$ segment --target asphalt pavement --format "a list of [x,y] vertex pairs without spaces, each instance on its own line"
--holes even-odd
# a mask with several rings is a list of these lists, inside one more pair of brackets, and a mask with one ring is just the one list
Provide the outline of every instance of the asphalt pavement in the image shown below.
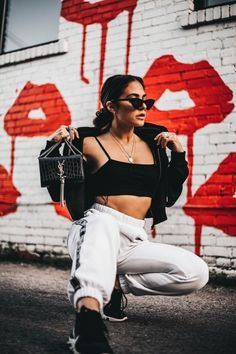
[[[128,305],[127,309],[128,321],[123,323],[106,323],[109,330],[110,342],[116,354],[236,354],[236,289],[232,287],[225,287],[208,284],[202,289],[192,294],[178,297],[156,296],[150,296],[136,297],[128,294]],[[59,269],[49,266],[18,263],[0,262],[0,354],[70,354],[66,342],[74,321],[74,311],[67,299],[66,289],[70,271]]]

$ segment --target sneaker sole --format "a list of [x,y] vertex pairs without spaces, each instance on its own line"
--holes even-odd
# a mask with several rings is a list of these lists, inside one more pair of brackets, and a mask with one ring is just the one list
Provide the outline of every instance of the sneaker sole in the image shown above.
[[75,354],[82,354],[78,352],[77,351],[75,348],[75,339],[70,337],[69,337],[67,342],[69,349],[70,350]]
[[122,318],[122,319],[115,318],[113,317],[107,316],[104,314],[102,314],[102,318],[105,320],[112,322],[123,322],[127,320],[128,318],[127,316]]
[[[69,351],[70,349],[73,353],[74,354],[85,354],[87,353],[78,352],[75,347],[75,341],[77,341],[73,338],[69,337],[67,343],[69,347]],[[109,354],[111,353],[104,352],[102,353],[99,354]]]

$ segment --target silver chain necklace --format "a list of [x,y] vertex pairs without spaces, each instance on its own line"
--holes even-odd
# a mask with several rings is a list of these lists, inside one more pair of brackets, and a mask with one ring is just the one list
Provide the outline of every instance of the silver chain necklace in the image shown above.
[[113,138],[118,144],[123,153],[125,154],[127,158],[130,163],[134,163],[133,159],[133,155],[135,144],[135,137],[133,134],[133,141],[130,155],[129,153],[128,153],[120,142],[113,134],[114,133],[109,132]]

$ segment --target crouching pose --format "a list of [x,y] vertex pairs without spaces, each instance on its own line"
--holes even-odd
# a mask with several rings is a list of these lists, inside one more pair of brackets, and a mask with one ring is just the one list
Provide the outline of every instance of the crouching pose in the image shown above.
[[[85,183],[79,187],[68,187],[66,191],[66,203],[73,220],[68,237],[68,250],[73,261],[68,291],[70,300],[76,310],[76,319],[74,328],[69,340],[73,353],[112,353],[106,334],[106,329],[102,317],[109,318],[117,321],[127,319],[122,309],[122,294],[178,296],[188,294],[203,287],[207,283],[209,274],[207,265],[200,257],[182,248],[166,244],[150,242],[144,227],[146,217],[153,218],[152,227],[167,219],[165,208],[173,205],[181,194],[182,186],[188,175],[188,169],[183,148],[175,133],[167,131],[165,127],[144,122],[148,111],[154,104],[154,100],[146,97],[144,83],[140,77],[129,75],[116,75],[106,79],[101,91],[101,101],[103,108],[97,112],[93,127],[76,128],[62,126],[55,132],[47,143],[47,147],[63,139],[71,138],[75,146],[84,152]],[[51,185],[48,191],[54,200],[58,200],[58,191]],[[167,157],[166,148],[171,149],[171,160]]]

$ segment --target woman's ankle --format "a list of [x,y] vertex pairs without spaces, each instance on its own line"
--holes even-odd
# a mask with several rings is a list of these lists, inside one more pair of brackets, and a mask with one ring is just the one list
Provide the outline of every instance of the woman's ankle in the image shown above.
[[87,308],[88,309],[95,311],[100,312],[100,306],[98,300],[94,298],[90,297],[83,297],[78,300],[76,308],[78,312],[80,311],[83,306]]
[[115,280],[115,284],[114,287],[116,290],[121,289],[121,288],[119,280],[119,276],[117,275]]

